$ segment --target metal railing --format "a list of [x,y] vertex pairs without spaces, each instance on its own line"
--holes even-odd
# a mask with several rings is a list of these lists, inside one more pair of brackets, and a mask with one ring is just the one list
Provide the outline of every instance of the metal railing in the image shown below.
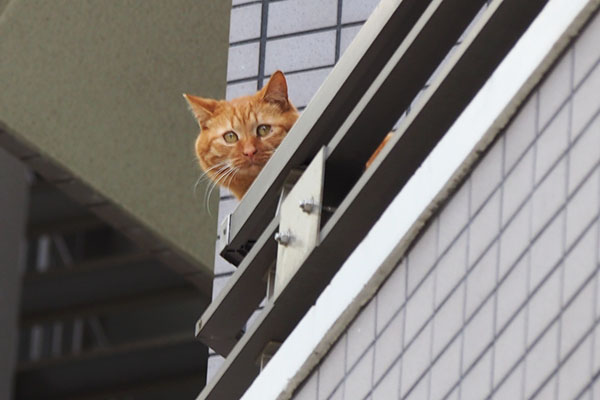
[[[221,368],[200,395],[198,399],[238,399],[259,372],[257,361],[269,342],[282,342],[315,301],[348,256],[364,237],[387,206],[443,136],[543,7],[548,0],[406,0],[384,2],[378,7],[317,93],[285,140],[256,180],[236,210],[228,219],[221,234],[225,241],[221,255],[239,266],[226,286],[197,322],[196,334],[202,341],[227,358]],[[295,169],[308,164],[323,146],[326,154],[322,205],[335,211],[323,214],[317,245],[309,253],[291,279],[276,296],[270,297],[255,322],[244,331],[247,320],[265,297],[267,282],[265,278],[276,257],[277,243],[272,239],[279,226],[279,217],[274,213],[285,178]],[[409,106],[410,111],[400,123],[393,137],[372,165],[365,171],[365,161]],[[468,32],[460,44],[447,56],[468,27]]]

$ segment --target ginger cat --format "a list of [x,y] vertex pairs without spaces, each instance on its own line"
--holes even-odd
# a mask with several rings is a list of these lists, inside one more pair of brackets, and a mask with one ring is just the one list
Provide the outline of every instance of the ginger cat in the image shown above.
[[200,127],[200,132],[195,143],[195,150],[200,165],[204,172],[213,182],[229,189],[238,199],[242,198],[256,177],[298,118],[299,114],[288,98],[287,82],[282,71],[276,71],[265,86],[255,94],[234,99],[230,101],[209,99],[183,94]]

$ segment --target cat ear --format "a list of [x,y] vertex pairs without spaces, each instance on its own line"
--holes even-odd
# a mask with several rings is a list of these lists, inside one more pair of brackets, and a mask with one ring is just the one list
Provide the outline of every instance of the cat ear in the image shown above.
[[269,102],[284,105],[288,105],[288,96],[287,85],[286,80],[284,75],[281,71],[277,70],[271,77],[269,81],[261,91],[263,94],[263,100]]
[[183,96],[186,100],[191,111],[201,125],[207,120],[211,118],[216,107],[218,103],[218,101],[212,99],[208,99],[186,94],[183,94]]

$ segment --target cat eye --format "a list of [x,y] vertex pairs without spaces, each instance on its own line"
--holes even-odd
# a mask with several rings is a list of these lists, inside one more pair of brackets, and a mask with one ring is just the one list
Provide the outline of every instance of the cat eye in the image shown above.
[[235,132],[231,131],[224,133],[223,136],[225,142],[230,143],[234,143],[238,141],[238,136]]
[[257,128],[257,136],[262,137],[263,137],[269,134],[271,130],[271,126],[269,125],[259,125]]

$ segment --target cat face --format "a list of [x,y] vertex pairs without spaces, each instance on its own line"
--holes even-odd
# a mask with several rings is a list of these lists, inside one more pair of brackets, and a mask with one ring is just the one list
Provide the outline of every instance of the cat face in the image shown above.
[[196,141],[195,148],[199,164],[207,176],[220,185],[228,188],[238,199],[242,197],[256,177],[298,118],[298,112],[288,99],[286,81],[282,72],[276,71],[267,84],[254,95],[242,97],[229,101],[207,99],[189,95],[184,95],[201,129]]

